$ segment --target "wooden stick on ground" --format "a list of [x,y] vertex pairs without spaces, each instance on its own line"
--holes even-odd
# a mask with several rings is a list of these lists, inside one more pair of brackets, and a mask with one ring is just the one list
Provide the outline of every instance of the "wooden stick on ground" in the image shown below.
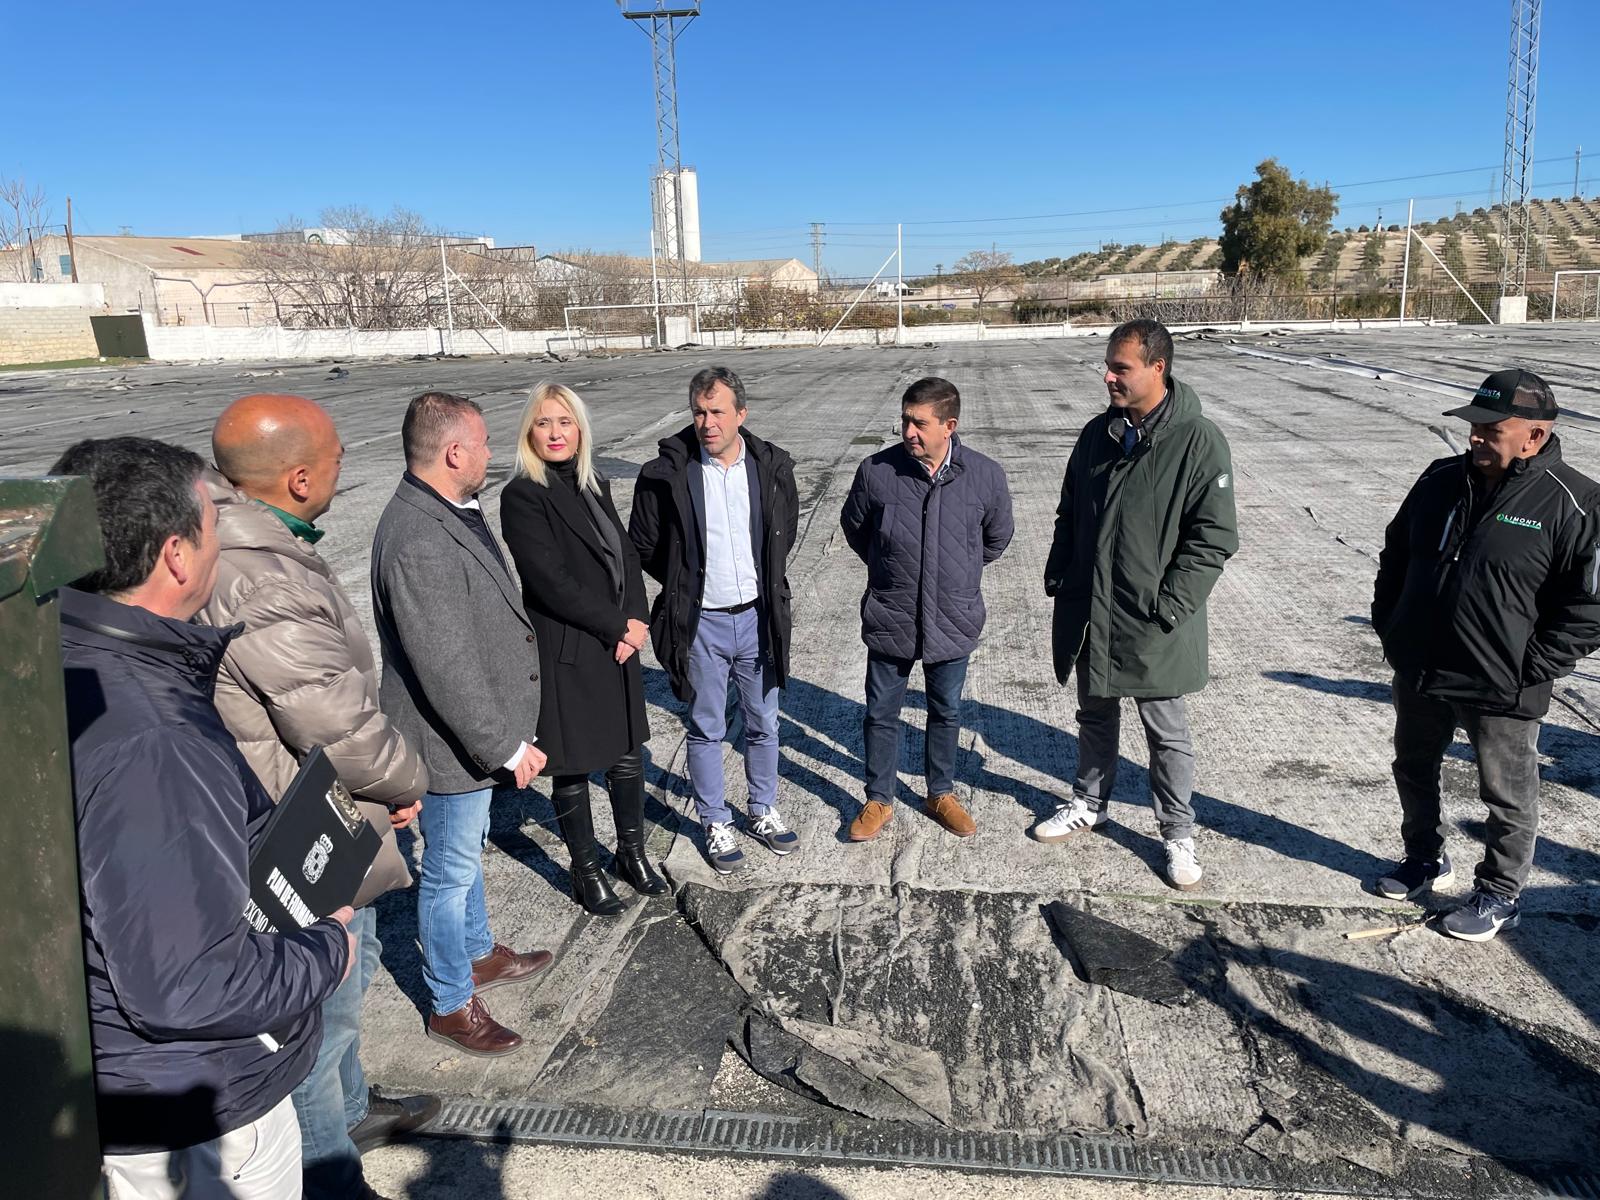
[[1378,927],[1349,931],[1345,931],[1341,936],[1346,940],[1360,940],[1399,934],[1414,929],[1419,928],[1426,924],[1426,918],[1419,920],[1414,920],[1395,926]]

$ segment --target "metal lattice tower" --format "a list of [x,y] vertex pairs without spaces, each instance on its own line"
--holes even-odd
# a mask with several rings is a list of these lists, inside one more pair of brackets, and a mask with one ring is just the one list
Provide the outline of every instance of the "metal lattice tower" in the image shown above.
[[699,1],[671,6],[658,0],[653,5],[617,0],[623,16],[646,31],[651,41],[657,147],[656,175],[651,186],[656,242],[672,263],[667,272],[667,283],[680,294],[675,299],[689,300],[688,264],[684,254],[685,241],[676,75],[675,42],[682,32],[699,14]]
[[1502,296],[1525,296],[1531,220],[1528,204],[1532,183],[1541,0],[1512,0],[1508,88],[1501,196]]

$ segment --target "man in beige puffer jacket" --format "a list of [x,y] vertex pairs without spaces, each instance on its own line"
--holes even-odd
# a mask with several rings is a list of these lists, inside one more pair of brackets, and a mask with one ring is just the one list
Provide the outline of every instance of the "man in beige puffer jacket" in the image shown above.
[[380,957],[372,902],[384,891],[409,885],[410,879],[392,832],[411,822],[429,781],[426,766],[378,706],[379,673],[372,649],[345,591],[314,547],[323,534],[313,523],[328,510],[337,486],[343,449],[332,419],[318,404],[298,396],[250,395],[235,402],[217,419],[212,446],[219,472],[205,478],[217,509],[221,552],[214,596],[197,619],[216,626],[245,625],[230,643],[217,681],[216,707],[268,792],[276,799],[287,789],[305,752],[321,744],[341,779],[384,835],[384,846],[363,887],[351,926],[360,957],[343,985],[324,1004],[324,1041],[311,1074],[292,1096],[301,1131],[306,1196],[372,1196],[361,1174],[360,1153],[423,1124],[439,1110],[435,1097],[384,1098],[369,1094],[359,1060],[359,1009]]

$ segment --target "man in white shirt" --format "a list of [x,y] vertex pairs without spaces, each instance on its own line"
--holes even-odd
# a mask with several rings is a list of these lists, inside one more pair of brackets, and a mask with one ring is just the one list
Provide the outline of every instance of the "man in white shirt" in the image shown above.
[[779,691],[787,676],[792,604],[784,567],[797,535],[798,499],[790,454],[744,429],[747,407],[744,386],[735,373],[719,366],[697,372],[689,386],[693,424],[659,443],[660,454],[640,471],[629,528],[645,571],[664,585],[651,614],[652,643],[678,697],[689,704],[688,769],[711,866],[726,875],[743,865],[726,796],[722,760],[729,678],[738,690],[745,729],[750,834],[779,856],[793,852],[800,840],[779,815],[776,807]]

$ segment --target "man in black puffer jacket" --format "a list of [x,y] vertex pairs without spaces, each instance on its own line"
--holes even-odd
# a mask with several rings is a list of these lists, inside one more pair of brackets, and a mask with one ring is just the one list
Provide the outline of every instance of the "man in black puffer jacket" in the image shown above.
[[687,764],[709,863],[720,874],[730,874],[743,865],[723,776],[722,743],[727,733],[726,698],[730,679],[738,690],[744,724],[750,835],[781,857],[800,844],[777,810],[779,691],[787,682],[793,604],[785,566],[798,534],[798,496],[791,454],[748,431],[746,389],[735,371],[715,366],[698,371],[688,384],[692,424],[659,442],[659,455],[642,467],[635,489],[628,531],[645,573],[662,584],[650,616],[652,644],[678,698],[688,703]]
[[216,509],[200,478],[204,463],[192,452],[144,438],[116,438],[76,443],[52,466],[52,473],[89,476],[96,498],[107,564],[60,595],[66,697],[83,903],[83,932],[99,1125],[112,1195],[124,1200],[187,1197],[284,1198],[301,1196],[300,1134],[289,1096],[311,1069],[321,1039],[320,1006],[348,973],[350,908],[292,933],[258,934],[246,920],[249,844],[263,829],[274,805],[229,735],[211,699],[223,653],[240,626],[218,629],[190,623],[211,594],[217,571]]
[[1433,463],[1415,484],[1388,528],[1375,586],[1372,620],[1395,674],[1393,692],[1396,714],[1394,774],[1403,812],[1404,862],[1376,885],[1389,898],[1414,898],[1453,877],[1440,810],[1440,765],[1458,725],[1467,731],[1477,756],[1481,798],[1488,807],[1485,854],[1471,899],[1441,923],[1446,934],[1483,942],[1519,921],[1518,896],[1531,868],[1537,826],[1539,728],[1555,683],[1600,644],[1600,485],[1563,463],[1560,439],[1551,430],[1559,411],[1549,385],[1532,372],[1509,368],[1489,376],[1469,405],[1445,413],[1472,422],[1469,452]]

